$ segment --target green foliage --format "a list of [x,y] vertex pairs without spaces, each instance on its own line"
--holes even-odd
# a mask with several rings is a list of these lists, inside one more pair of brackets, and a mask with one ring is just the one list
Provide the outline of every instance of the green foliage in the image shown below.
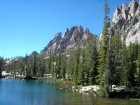
[[140,98],[140,91],[137,91],[136,98]]
[[137,80],[138,82],[137,84],[140,88],[140,44],[138,44],[138,49],[137,62]]
[[37,68],[36,64],[37,60],[37,52],[35,51],[32,53],[33,57],[33,68],[32,75],[35,76],[36,76]]
[[85,50],[86,52],[85,61],[86,59],[85,66],[87,74],[88,78],[87,76],[88,82],[89,85],[96,84],[96,77],[98,73],[97,70],[97,60],[98,50],[97,52],[98,46],[98,42],[96,36],[92,35],[90,35],[87,39],[85,43],[86,45]]
[[110,48],[109,43],[109,34],[108,30],[109,24],[109,19],[108,15],[109,13],[109,9],[108,5],[107,0],[105,0],[104,9],[104,25],[102,34],[101,39],[100,45],[99,56],[99,60],[98,58],[99,64],[98,69],[99,75],[97,76],[98,80],[97,80],[100,85],[100,87],[104,87],[106,82],[108,85],[108,80],[109,78],[104,75],[105,74],[103,73],[108,74],[106,73],[105,72],[110,69],[109,65],[110,61],[108,60],[110,60],[109,56],[110,58],[109,51],[109,46]]
[[82,51],[82,56],[81,54],[82,60],[81,58],[80,62],[79,66],[80,64],[79,68],[80,72],[78,72],[78,82],[82,85],[84,85],[85,81],[85,77],[86,67],[86,59],[85,58],[86,56],[84,48]]
[[66,72],[68,77],[66,78],[69,80],[73,80],[74,69],[75,59],[75,52],[73,50],[68,56],[67,60],[68,58],[67,63]]
[[[56,67],[54,72],[55,72],[57,78],[58,78],[62,75],[60,74],[61,70],[62,66],[61,67],[62,63],[62,55],[63,54],[59,53],[57,58]],[[54,60],[54,62],[55,62],[55,61]]]
[[110,21],[108,14],[109,14],[110,9],[109,9],[107,0],[104,0],[104,25]]
[[80,58],[80,49],[78,47],[78,49],[75,54],[77,55],[75,55],[76,59],[74,67],[74,71],[73,78],[74,86],[77,87],[78,81],[78,73],[80,69],[79,70]]
[[111,55],[110,53],[111,57],[110,59],[111,63],[110,65],[111,69],[110,67],[111,73],[111,79],[110,77],[111,84],[113,84],[118,85],[123,84],[122,75],[123,73],[121,69],[121,64],[122,56],[121,58],[122,48],[122,42],[119,30],[118,29],[115,33],[114,37],[111,38],[112,42],[111,40],[111,53],[110,51]]
[[128,53],[127,48],[125,42],[125,38],[123,41],[122,48],[121,59],[122,57],[121,62],[121,67],[122,71],[121,78],[122,76],[122,81],[125,85],[127,88],[126,84],[127,86],[127,74],[126,70],[128,69],[128,62],[129,58],[128,57]]
[[136,67],[137,53],[137,46],[134,44],[130,44],[130,46],[128,48],[128,54],[129,60],[127,61],[128,65],[128,68],[126,72],[127,76],[127,81],[129,81],[128,87],[136,86],[135,85],[135,79]]
[[98,96],[103,97],[104,95],[103,88],[101,88],[95,92],[98,94]]
[[0,77],[3,75],[1,74],[4,66],[4,60],[1,56],[0,59]]
[[62,62],[61,65],[61,73],[60,71],[61,78],[65,79],[66,71],[66,64],[67,66],[66,58],[66,54],[62,54],[61,61]]

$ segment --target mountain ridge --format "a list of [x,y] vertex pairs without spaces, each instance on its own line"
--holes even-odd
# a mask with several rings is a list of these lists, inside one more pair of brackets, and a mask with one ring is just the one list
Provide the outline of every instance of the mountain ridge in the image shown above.
[[137,41],[139,44],[140,42],[140,34],[139,36],[140,30],[140,2],[139,4],[136,0],[132,0],[129,4],[130,5],[128,5],[124,3],[119,7],[118,6],[114,12],[114,13],[111,23],[110,21],[110,25],[109,29],[110,35],[112,35],[113,36],[116,30],[120,30],[120,32],[123,38],[124,36],[125,38],[126,43],[127,47],[130,43],[133,43]]
[[64,52],[66,50],[71,50],[76,49],[76,47],[78,43],[79,40],[81,44],[84,43],[84,42],[90,34],[91,34],[89,29],[87,28],[84,30],[82,26],[73,26],[73,27],[69,29],[67,27],[64,33],[63,37],[62,38],[62,33],[60,32],[56,34],[52,40],[48,43],[46,47],[42,50],[41,51],[40,53],[43,54],[48,54],[50,52],[55,53],[60,52]]

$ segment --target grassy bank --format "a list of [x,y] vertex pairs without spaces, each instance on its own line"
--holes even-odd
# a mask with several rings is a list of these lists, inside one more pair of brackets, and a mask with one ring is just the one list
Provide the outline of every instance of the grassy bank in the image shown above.
[[130,101],[133,101],[140,102],[140,99],[138,98],[130,98]]

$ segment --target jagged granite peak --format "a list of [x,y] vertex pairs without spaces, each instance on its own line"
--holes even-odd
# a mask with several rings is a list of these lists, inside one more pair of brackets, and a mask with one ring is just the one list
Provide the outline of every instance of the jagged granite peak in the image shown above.
[[73,33],[71,39],[70,39],[72,43],[76,43],[77,41],[82,39],[84,31],[83,32],[83,28],[84,27],[80,26],[76,28]]
[[63,39],[67,40],[71,39],[72,35],[73,37],[73,33],[78,27],[77,26],[73,26],[70,30],[67,28],[64,34],[64,35]]
[[90,31],[87,27],[85,30],[85,34],[90,34]]
[[127,4],[123,3],[121,7],[121,12],[125,20],[129,19],[128,18],[128,14],[129,6],[128,8]]
[[83,34],[84,31],[82,26],[79,26],[78,29],[79,33],[82,34]]
[[56,34],[54,38],[61,38],[62,33],[60,32]]
[[64,34],[64,37],[66,37],[69,32],[69,29],[67,27]]
[[115,31],[119,29],[122,37],[122,40],[124,36],[126,40],[126,45],[130,45],[128,44],[133,43],[137,40],[137,42],[139,42],[140,44],[140,33],[139,35],[140,31],[140,2],[139,4],[136,0],[132,0],[129,4],[128,6],[124,3],[122,4],[120,8],[116,8],[112,21],[110,23],[110,27],[108,28],[109,30],[110,35],[112,35],[113,36],[115,32]]
[[116,19],[121,12],[120,8],[117,7],[114,13],[114,16]]
[[128,5],[124,3],[123,3],[119,9],[118,6],[114,12],[114,13],[113,17],[112,22],[116,24],[117,23],[121,20],[123,20],[124,18],[125,21],[133,19],[131,18],[137,15],[140,15],[140,7],[139,3],[135,0],[132,0],[129,5]]
[[136,0],[132,0],[132,2],[136,2]]
[[53,42],[55,42],[61,39],[62,39],[62,33],[60,32],[56,34],[52,41]]
[[136,12],[136,15],[140,15],[140,2]]
[[74,26],[70,29],[66,28],[63,39],[61,36],[62,33],[57,33],[54,38],[55,39],[52,39],[49,43],[41,52],[41,53],[46,54],[48,54],[50,50],[52,53],[63,52],[67,50],[72,50],[76,48],[78,44],[78,42],[79,40],[81,44],[84,43],[84,42],[86,39],[90,34],[90,32],[88,28],[84,31],[83,27],[81,26]]
[[83,37],[85,39],[91,34],[89,29],[87,28],[86,27]]
[[132,0],[132,2],[130,4],[130,13],[133,18],[135,14],[139,4],[138,4],[136,0]]
[[129,9],[127,4],[125,3],[123,3],[121,7],[121,10],[124,11],[128,11],[128,9]]
[[[54,45],[56,47],[59,47],[56,45],[58,45],[57,41],[58,43],[62,38],[62,33],[60,32],[58,33],[54,36],[54,37],[48,44],[44,49],[44,51],[50,51],[51,50],[53,52],[55,48],[54,49]],[[43,53],[43,50],[40,52]],[[51,47],[50,48],[50,46],[51,46]]]
[[120,8],[117,7],[114,13],[113,17],[112,22],[117,23],[119,19],[119,14],[120,16],[121,12]]

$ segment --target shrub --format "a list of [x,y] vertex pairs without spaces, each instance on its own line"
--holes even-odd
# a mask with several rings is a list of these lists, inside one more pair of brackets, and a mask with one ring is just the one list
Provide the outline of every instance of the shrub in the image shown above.
[[140,98],[140,91],[137,91],[136,98]]

